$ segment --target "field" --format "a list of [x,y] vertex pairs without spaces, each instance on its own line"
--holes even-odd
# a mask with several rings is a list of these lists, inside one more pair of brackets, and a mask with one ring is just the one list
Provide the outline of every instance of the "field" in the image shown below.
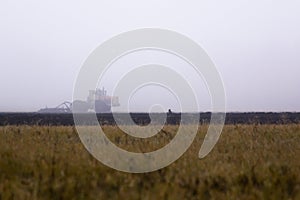
[[[206,125],[200,126],[199,131],[192,145],[186,153],[174,163],[167,167],[156,172],[141,174],[132,174],[120,172],[105,166],[91,156],[81,143],[74,127],[70,126],[0,126],[0,199],[151,199],[300,199],[300,124],[286,124],[284,125],[226,125],[219,141],[212,152],[202,160],[198,159],[197,155],[207,129]],[[160,148],[171,140],[178,127],[174,125],[168,125],[156,136],[149,139],[139,139],[128,137],[115,126],[104,126],[103,128],[110,139],[119,146],[130,151],[143,152],[154,150]]]

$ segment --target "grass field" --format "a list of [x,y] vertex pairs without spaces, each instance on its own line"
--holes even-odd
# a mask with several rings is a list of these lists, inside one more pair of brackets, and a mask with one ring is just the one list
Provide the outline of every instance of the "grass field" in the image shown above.
[[[116,171],[105,166],[91,156],[82,145],[74,127],[52,126],[0,126],[0,199],[300,199],[300,124],[291,124],[289,125],[226,125],[219,141],[212,152],[206,158],[201,160],[197,158],[199,150],[208,126],[201,126],[197,135],[191,147],[179,160],[167,167],[155,172],[143,174],[132,174]],[[150,139],[137,139],[127,136],[114,126],[105,126],[104,129],[107,135],[114,143],[123,148],[131,151],[144,152],[157,149],[168,143],[172,138],[177,130],[177,126],[166,126],[162,132]]]

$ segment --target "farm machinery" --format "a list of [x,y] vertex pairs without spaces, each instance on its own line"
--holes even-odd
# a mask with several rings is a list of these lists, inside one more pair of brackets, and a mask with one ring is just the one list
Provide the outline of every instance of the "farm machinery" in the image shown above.
[[66,101],[62,103],[56,107],[52,108],[43,108],[38,111],[40,113],[66,113],[77,112],[84,113],[91,112],[102,113],[106,113],[111,111],[111,107],[119,106],[119,98],[116,96],[109,96],[108,97],[107,92],[103,87],[102,89],[90,90],[87,98],[86,101],[78,100],[71,102]]

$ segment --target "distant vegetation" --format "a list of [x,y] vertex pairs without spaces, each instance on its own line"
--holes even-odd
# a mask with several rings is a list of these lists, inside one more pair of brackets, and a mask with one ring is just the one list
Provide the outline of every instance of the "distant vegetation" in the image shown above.
[[[105,166],[92,157],[85,149],[79,139],[74,127],[70,126],[0,126],[0,199],[151,199],[300,199],[300,124],[278,125],[256,125],[226,125],[219,141],[212,152],[204,160],[199,160],[197,155],[207,129],[206,125],[200,127],[199,132],[194,142],[187,152],[176,162],[165,168],[155,172],[144,174],[130,174],[116,171]],[[171,140],[178,127],[174,125],[165,126],[163,131],[153,138],[141,140],[127,136],[115,126],[103,126],[105,132],[114,143],[121,147],[132,151],[141,152],[150,151],[161,147]]]

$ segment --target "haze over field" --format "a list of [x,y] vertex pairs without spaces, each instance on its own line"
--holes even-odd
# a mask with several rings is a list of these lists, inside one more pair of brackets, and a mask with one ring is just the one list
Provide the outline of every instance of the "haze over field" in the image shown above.
[[[299,10],[300,2],[295,0],[287,1],[202,1],[176,2],[170,0],[164,1],[157,0],[144,2],[136,0],[128,1],[111,1],[103,3],[99,1],[55,1],[44,2],[33,0],[25,1],[13,0],[0,2],[0,23],[1,27],[0,36],[0,89],[1,93],[0,104],[0,111],[35,111],[44,106],[55,106],[66,100],[71,100],[74,82],[82,64],[91,52],[100,44],[113,36],[126,31],[147,27],[152,27],[173,30],[189,37],[203,47],[214,62],[222,77],[226,91],[228,111],[300,111],[300,94],[299,90],[300,82],[300,36],[300,15]],[[170,66],[185,76],[196,91],[202,111],[210,110],[210,99],[204,83],[201,78],[194,75],[188,65],[174,56],[159,52],[148,51],[136,53],[123,58],[114,64],[100,85],[106,87],[109,94],[112,89],[112,83],[133,67],[150,62],[164,64]],[[176,109],[176,100],[161,88],[149,87],[136,93],[129,106],[132,111],[147,111],[154,102]],[[120,106],[119,111],[126,108]],[[120,100],[121,106],[125,103]]]

